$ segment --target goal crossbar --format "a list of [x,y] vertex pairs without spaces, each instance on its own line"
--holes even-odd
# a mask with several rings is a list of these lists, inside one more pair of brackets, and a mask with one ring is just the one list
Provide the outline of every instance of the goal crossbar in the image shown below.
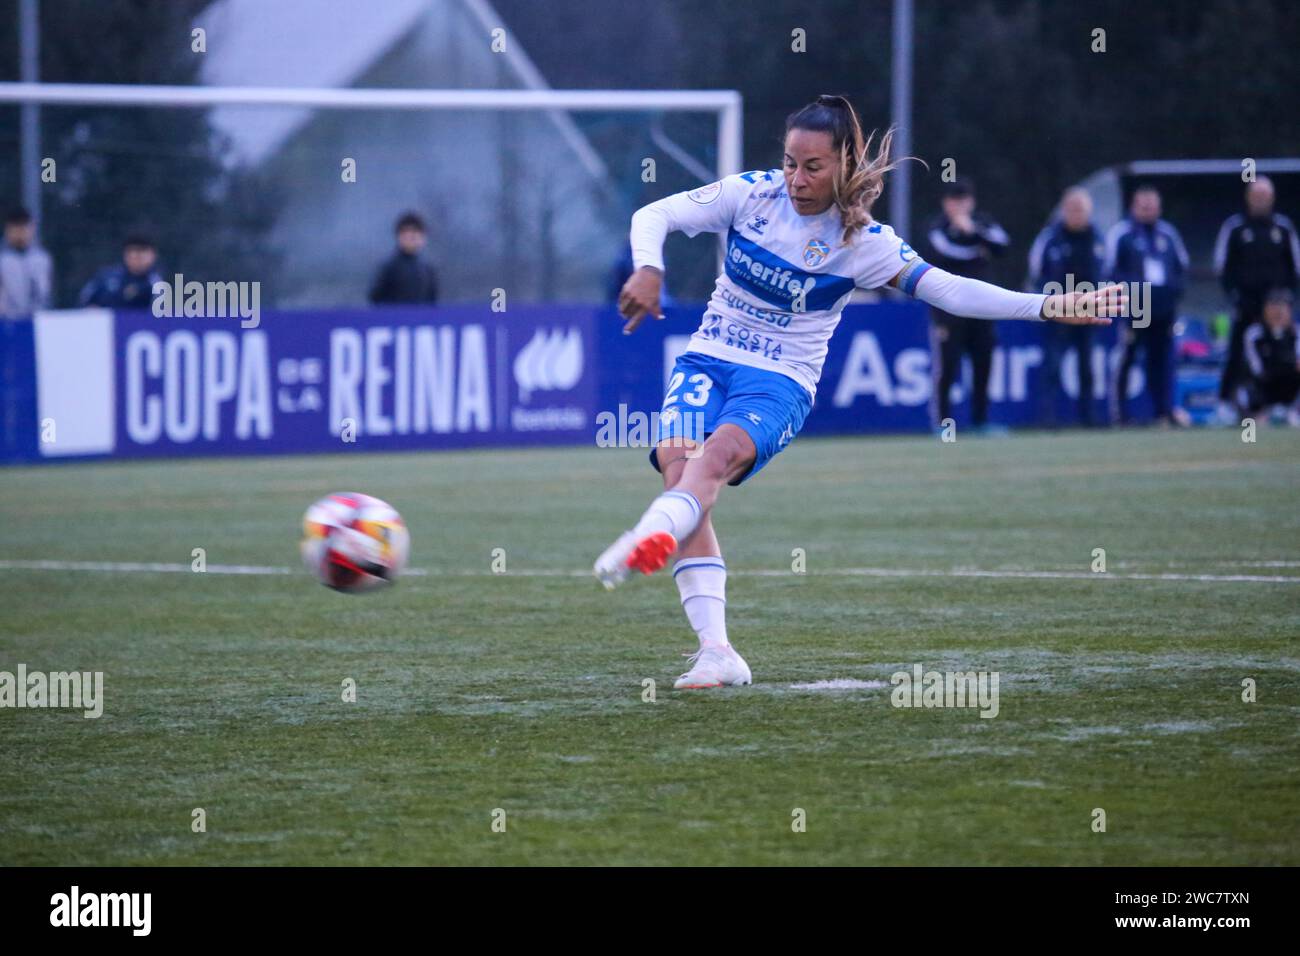
[[123,84],[61,84],[0,82],[0,103],[135,107],[258,106],[288,106],[318,109],[467,110],[528,110],[674,112],[709,112],[717,114],[717,170],[719,177],[742,171],[742,97],[735,90],[531,90],[371,89],[145,85]]

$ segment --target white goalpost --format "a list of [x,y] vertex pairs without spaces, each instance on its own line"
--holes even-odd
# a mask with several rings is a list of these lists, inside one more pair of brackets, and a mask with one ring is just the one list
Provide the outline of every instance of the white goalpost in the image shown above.
[[670,90],[548,90],[352,89],[263,87],[130,85],[126,84],[0,83],[0,103],[134,107],[286,106],[319,109],[436,110],[693,112],[717,115],[716,166],[718,178],[742,171],[742,96],[735,90],[674,91]]
[[[534,113],[546,117],[589,175],[599,181],[607,180],[606,164],[568,115],[575,112],[656,114],[675,113],[712,114],[716,119],[714,178],[742,172],[743,99],[737,90],[622,90],[338,88],[318,87],[206,86],[0,82],[0,103],[33,108],[44,106],[98,106],[108,108],[169,108],[284,107],[317,110],[387,111],[496,112]],[[40,187],[39,128],[33,122],[31,131],[24,127],[20,177],[23,194],[40,220]],[[650,135],[656,146],[698,178],[709,169],[665,135],[656,122]]]

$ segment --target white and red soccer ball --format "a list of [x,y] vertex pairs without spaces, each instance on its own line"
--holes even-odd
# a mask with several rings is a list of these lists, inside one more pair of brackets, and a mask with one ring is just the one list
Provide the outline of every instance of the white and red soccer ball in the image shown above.
[[304,564],[324,585],[343,592],[355,593],[370,590],[393,582],[405,568],[409,551],[409,534],[401,515],[385,501],[359,493],[335,493],[318,500],[307,510],[303,520],[304,535],[300,548]]

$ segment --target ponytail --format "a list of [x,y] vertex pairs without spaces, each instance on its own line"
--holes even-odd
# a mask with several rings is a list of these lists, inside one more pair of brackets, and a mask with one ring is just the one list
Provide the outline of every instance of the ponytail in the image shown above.
[[884,175],[900,163],[889,159],[895,129],[889,128],[880,139],[876,152],[872,155],[875,132],[864,140],[862,128],[855,110],[847,98],[837,95],[823,95],[789,116],[785,132],[798,129],[830,134],[833,150],[840,156],[833,180],[833,201],[840,212],[844,229],[843,242],[848,243],[857,231],[872,222],[871,209],[884,189]]

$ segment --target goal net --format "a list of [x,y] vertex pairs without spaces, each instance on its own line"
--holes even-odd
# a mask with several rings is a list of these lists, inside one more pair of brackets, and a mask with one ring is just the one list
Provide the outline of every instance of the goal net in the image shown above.
[[[42,239],[55,256],[56,306],[74,306],[77,291],[96,269],[119,260],[122,240],[137,231],[155,240],[162,269],[202,280],[261,281],[264,306],[323,307],[363,305],[378,264],[392,253],[397,216],[414,211],[429,224],[428,256],[436,265],[442,303],[485,302],[500,288],[515,302],[605,302],[626,251],[627,217],[644,202],[741,170],[740,97],[732,91],[429,90],[114,86],[0,83],[0,139],[18,146],[21,104],[40,104],[39,199]],[[672,295],[695,302],[706,298],[717,260],[671,244]],[[33,175],[11,166],[7,179]],[[20,150],[6,150],[11,165]]]

